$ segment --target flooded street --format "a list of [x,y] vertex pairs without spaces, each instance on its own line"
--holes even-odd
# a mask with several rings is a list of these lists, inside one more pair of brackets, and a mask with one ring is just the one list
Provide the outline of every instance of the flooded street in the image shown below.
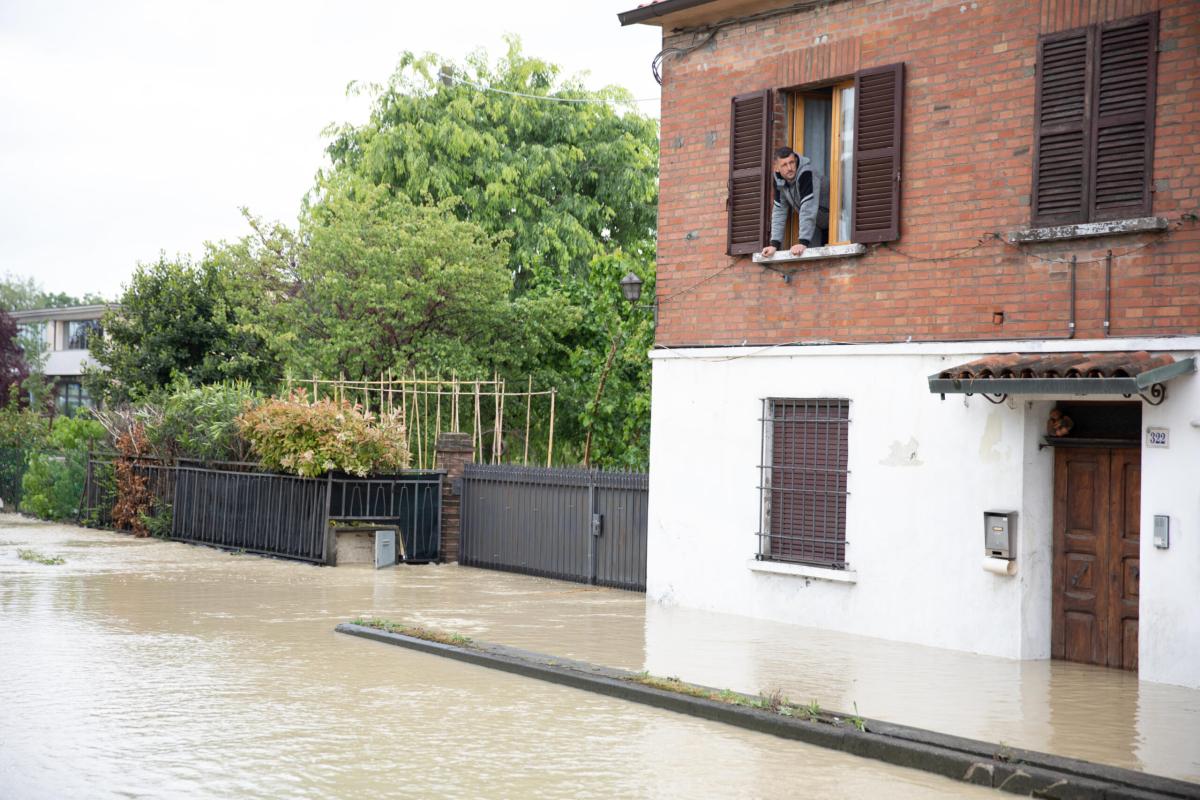
[[[0,796],[5,798],[132,797],[730,797],[859,796],[933,797],[992,796],[990,791],[740,729],[336,634],[334,624],[363,613],[414,620],[530,646],[635,666],[642,660],[641,596],[453,567],[412,567],[380,572],[350,568],[328,569],[65,527],[4,524],[0,531]],[[17,550],[29,546],[66,560],[51,567],[17,559]]]
[[[678,797],[995,797],[990,791],[790,741],[334,633],[334,624],[360,616],[379,616],[552,654],[752,692],[779,688],[792,699],[885,719],[1200,781],[1200,692],[1139,682],[1130,674],[1054,663],[1004,661],[645,604],[643,595],[453,566],[331,569],[5,517],[0,527],[0,797]],[[18,550],[30,547],[66,562],[52,567],[19,559]]]

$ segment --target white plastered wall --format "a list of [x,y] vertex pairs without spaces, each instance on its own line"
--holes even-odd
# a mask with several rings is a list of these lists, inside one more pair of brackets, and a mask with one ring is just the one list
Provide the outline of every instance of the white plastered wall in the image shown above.
[[[1200,401],[1200,375],[1170,382],[1167,401],[1159,406],[1145,406],[1142,417],[1143,427],[1163,427],[1169,429],[1168,448],[1142,447],[1140,579],[1139,616],[1139,676],[1144,679],[1200,688],[1200,426]],[[1153,545],[1154,515],[1165,515],[1170,517],[1170,548],[1158,549]]]
[[[1053,452],[1037,448],[1053,398],[992,404],[981,397],[948,396],[943,400],[928,391],[927,376],[984,354],[940,348],[863,346],[681,351],[655,355],[649,515],[648,597],[660,602],[1011,658],[1047,658],[1050,654]],[[763,397],[850,398],[847,556],[855,583],[836,582],[809,576],[765,574],[749,568],[757,546]],[[1149,569],[1143,568],[1141,657],[1143,676],[1188,685],[1200,684],[1200,613],[1182,608],[1196,591],[1200,551],[1181,543],[1174,560],[1157,565],[1164,584],[1147,600]],[[982,570],[984,510],[1018,510],[1017,575],[999,576]],[[1148,545],[1152,512],[1150,500],[1169,494],[1180,538],[1198,526],[1197,492],[1177,480],[1148,496],[1146,482],[1159,479],[1162,469],[1153,455],[1143,465],[1143,555]],[[1182,642],[1157,644],[1159,615],[1187,620]],[[1197,432],[1184,422],[1192,450],[1172,449],[1171,455],[1190,459],[1197,474]],[[1161,661],[1181,661],[1189,653],[1191,664],[1163,669]]]

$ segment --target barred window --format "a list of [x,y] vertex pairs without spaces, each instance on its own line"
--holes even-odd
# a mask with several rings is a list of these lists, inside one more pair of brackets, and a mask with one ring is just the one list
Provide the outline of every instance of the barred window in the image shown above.
[[758,559],[794,562],[839,569],[847,568],[845,531],[847,488],[847,450],[850,401],[845,399],[790,399],[768,398],[763,401],[762,464],[760,471],[761,516]]

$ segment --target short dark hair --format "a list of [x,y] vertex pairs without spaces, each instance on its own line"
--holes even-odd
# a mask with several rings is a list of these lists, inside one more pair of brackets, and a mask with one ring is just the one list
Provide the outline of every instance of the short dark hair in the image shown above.
[[799,158],[797,153],[789,146],[784,146],[779,148],[775,152],[775,159],[778,160],[786,159],[794,156]]

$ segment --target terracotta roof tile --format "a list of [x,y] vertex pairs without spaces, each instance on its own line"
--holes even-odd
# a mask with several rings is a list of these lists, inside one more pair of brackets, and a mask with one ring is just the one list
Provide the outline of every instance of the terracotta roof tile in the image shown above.
[[949,379],[1032,378],[1091,378],[1132,377],[1152,369],[1174,363],[1174,358],[1168,354],[1154,356],[1144,351],[1131,352],[1026,354],[992,355],[942,371],[938,377]]

